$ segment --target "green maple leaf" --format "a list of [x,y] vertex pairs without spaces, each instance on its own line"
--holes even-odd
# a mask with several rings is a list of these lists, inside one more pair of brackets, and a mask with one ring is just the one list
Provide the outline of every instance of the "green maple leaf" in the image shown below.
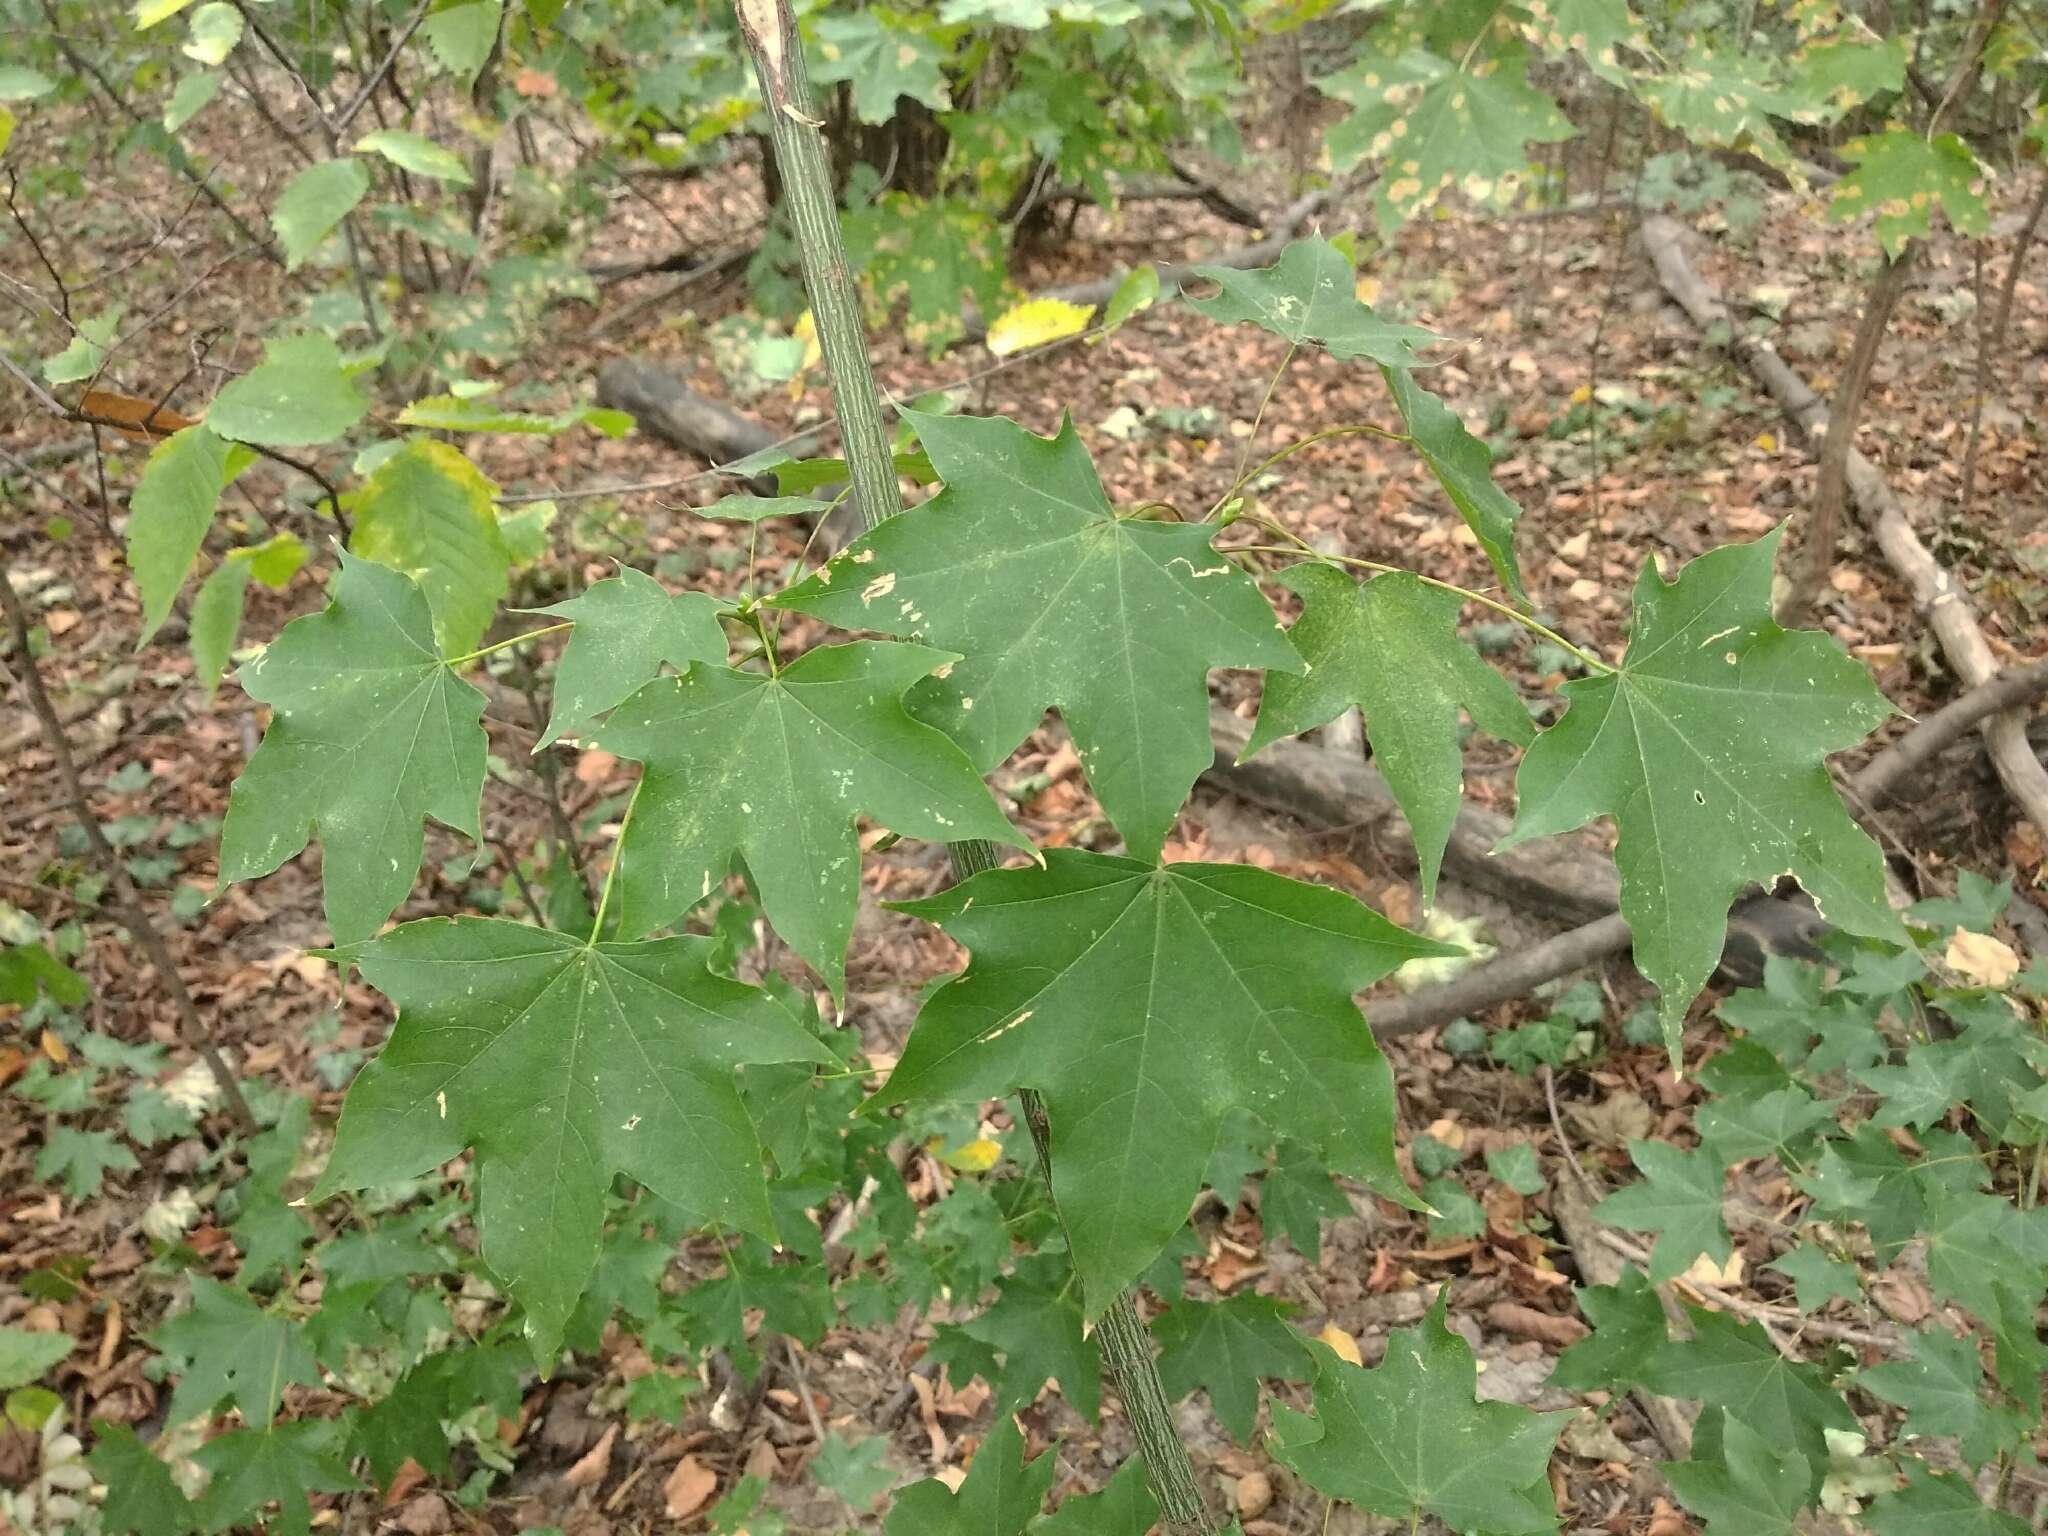
[[456,448],[437,441],[416,438],[381,463],[356,497],[351,552],[406,573],[419,585],[431,610],[437,645],[451,658],[474,649],[507,591],[511,556],[500,531],[494,503],[497,488]]
[[1805,1529],[1799,1517],[1811,1502],[1812,1475],[1804,1457],[1791,1450],[1780,1456],[1762,1436],[1724,1412],[1721,1439],[1723,1462],[1696,1460],[1660,1464],[1682,1504],[1706,1521],[1705,1536],[1800,1536]]
[[1159,1507],[1147,1484],[1143,1458],[1127,1457],[1107,1486],[1094,1493],[1066,1497],[1051,1515],[1039,1518],[1029,1526],[1030,1536],[1146,1536],[1158,1519]]
[[1290,242],[1274,265],[1256,269],[1198,266],[1195,275],[1216,283],[1221,291],[1212,297],[1188,299],[1189,306],[1219,323],[1250,322],[1293,343],[1317,345],[1341,360],[1365,358],[1390,367],[1410,368],[1420,361],[1417,350],[1441,338],[1426,329],[1383,320],[1356,296],[1356,273],[1349,257],[1325,240],[1314,237]]
[[697,665],[685,675],[648,684],[619,706],[595,735],[601,746],[645,765],[637,803],[621,843],[616,898],[623,932],[639,932],[678,919],[722,881],[735,852],[744,858],[771,925],[840,995],[844,985],[844,955],[856,915],[860,857],[854,816],[864,812],[900,834],[942,841],[983,838],[1029,848],[1029,842],[1005,820],[968,758],[939,732],[911,717],[902,706],[906,688],[950,661],[945,654],[921,646],[864,642],[815,649],[774,675]]
[[66,1124],[50,1127],[34,1163],[33,1176],[39,1183],[59,1183],[73,1199],[88,1199],[99,1195],[107,1170],[134,1171],[139,1166],[132,1152],[109,1131],[80,1129]]
[[1065,720],[1097,797],[1135,855],[1155,858],[1194,780],[1214,761],[1208,722],[1207,672],[1225,665],[1299,671],[1302,665],[1253,580],[1211,548],[1215,527],[1127,519],[1115,514],[1070,419],[1055,439],[1040,438],[1007,420],[941,417],[906,411],[947,485],[919,508],[890,519],[774,602],[842,625],[903,634],[961,653],[962,659],[912,692],[913,710],[958,742],[983,772],[1001,762],[1056,706]]
[[1248,759],[1273,741],[1324,724],[1355,703],[1361,710],[1378,765],[1414,830],[1425,904],[1432,902],[1442,855],[1458,812],[1462,774],[1459,715],[1462,707],[1487,729],[1508,741],[1525,745],[1534,735],[1528,713],[1511,683],[1479,658],[1456,633],[1462,598],[1402,571],[1359,583],[1328,565],[1304,564],[1283,572],[1282,581],[1304,599],[1304,610],[1289,636],[1309,666],[1301,677],[1275,673],[1268,681],[1257,722],[1239,760]]
[[1351,1214],[1349,1202],[1311,1150],[1292,1140],[1282,1139],[1274,1163],[1262,1182],[1259,1204],[1260,1218],[1268,1235],[1281,1234],[1312,1264],[1320,1262],[1321,1221]]
[[1447,953],[1445,947],[1403,931],[1346,895],[1252,868],[1188,863],[1163,867],[1071,850],[1052,850],[1043,869],[989,872],[904,910],[938,923],[973,952],[968,970],[927,996],[900,1061],[873,1104],[992,1098],[1026,1086],[1043,1093],[1050,1117],[1055,1191],[1091,1316],[1148,1267],[1181,1228],[1222,1125],[1244,1110],[1317,1149],[1331,1166],[1412,1205],[1392,1158],[1392,1081],[1351,996],[1411,958]]
[[[1830,1388],[1817,1367],[1788,1360],[1762,1328],[1727,1315],[1687,1306],[1692,1337],[1661,1343],[1640,1365],[1633,1382],[1666,1395],[1697,1401],[1758,1432],[1769,1444],[1797,1451],[1806,1461],[1815,1491],[1829,1464],[1825,1430],[1859,1433],[1860,1426],[1839,1392]],[[1693,1454],[1697,1460],[1718,1456],[1720,1418],[1708,1413],[1700,1421]]]
[[857,117],[866,124],[885,124],[896,115],[898,97],[906,96],[936,111],[946,111],[951,105],[940,46],[924,31],[888,11],[868,9],[852,14],[823,16],[816,24],[811,76],[820,83],[849,82]]
[[1805,109],[1789,114],[1797,121],[1808,123],[1832,122],[1874,98],[1903,88],[1910,40],[1905,32],[1883,39],[1853,13],[1844,13],[1839,32],[1804,45],[1787,60],[1790,70],[1785,92],[1796,102],[1806,103]]
[[477,1400],[456,1398],[451,1390],[453,1354],[433,1354],[411,1366],[384,1395],[362,1409],[355,1419],[350,1442],[351,1453],[366,1457],[375,1484],[388,1490],[408,1459],[436,1475],[446,1476],[450,1469],[450,1445],[443,1421],[469,1412]]
[[1628,87],[1633,77],[1621,61],[1620,52],[1625,48],[1647,53],[1651,49],[1645,29],[1630,10],[1626,0],[1532,0],[1527,9],[1529,19],[1523,26],[1524,35],[1555,54],[1570,49],[1579,51],[1594,74],[1611,84]]
[[1817,1100],[1802,1088],[1793,1085],[1757,1093],[1723,1095],[1701,1109],[1695,1124],[1701,1138],[1725,1164],[1773,1155],[1794,1165],[1806,1164],[1818,1136],[1837,1132],[1833,1103]]
[[1717,549],[1692,561],[1668,584],[1647,564],[1637,586],[1631,643],[1619,671],[1565,683],[1570,708],[1530,749],[1518,773],[1519,816],[1503,847],[1576,828],[1603,813],[1617,820],[1622,913],[1628,919],[1637,967],[1658,987],[1666,1041],[1674,1051],[1686,1009],[1720,959],[1731,901],[1750,883],[1794,874],[1836,927],[1903,944],[1905,931],[1885,898],[1882,854],[1844,809],[1824,766],[1827,754],[1853,746],[1892,712],[1864,669],[1825,634],[1781,629],[1771,618],[1772,571],[1781,529],[1753,543]]
[[1630,1141],[1631,1157],[1646,1178],[1603,1199],[1593,1214],[1609,1224],[1660,1233],[1650,1258],[1650,1279],[1658,1285],[1685,1272],[1702,1253],[1723,1264],[1733,1251],[1722,1213],[1722,1185],[1727,1162],[1709,1149],[1685,1152],[1662,1142]]
[[1907,128],[1894,128],[1884,133],[1851,140],[1841,151],[1856,167],[1835,185],[1828,208],[1831,217],[1840,221],[1874,213],[1876,233],[1887,254],[1895,259],[1910,241],[1930,234],[1933,214],[1938,206],[1960,234],[1981,235],[1988,226],[1988,209],[1982,192],[1988,175],[1966,143],[1955,134],[1941,134],[1931,141]]
[[1969,1482],[1953,1474],[1933,1473],[1917,1457],[1904,1460],[1909,1481],[1904,1489],[1880,1496],[1863,1515],[1872,1536],[2029,1536],[2034,1527],[2016,1517],[1985,1505]]
[[1070,1285],[1072,1269],[1060,1254],[1043,1254],[1024,1258],[999,1283],[999,1299],[979,1315],[960,1325],[961,1335],[1002,1355],[1001,1365],[994,1375],[981,1372],[998,1392],[998,1412],[1005,1414],[1028,1408],[1048,1381],[1056,1381],[1064,1398],[1089,1420],[1095,1420],[1099,1412],[1101,1361],[1097,1345],[1089,1335],[1081,1306]]
[[1239,1444],[1248,1444],[1257,1418],[1260,1379],[1299,1381],[1308,1379],[1309,1357],[1298,1332],[1284,1320],[1291,1306],[1247,1291],[1214,1303],[1184,1302],[1169,1308],[1152,1321],[1152,1331],[1160,1351],[1158,1369],[1168,1397],[1176,1400],[1198,1389],[1206,1391],[1217,1418]]
[[1784,144],[1772,119],[1796,115],[1801,105],[1783,91],[1769,73],[1758,71],[1754,59],[1740,49],[1724,53],[1697,42],[1672,68],[1660,74],[1637,77],[1633,89],[1663,123],[1699,146],[1745,149],[1791,175],[1796,186],[1804,186],[1804,172]]
[[163,1321],[150,1340],[165,1355],[183,1361],[168,1413],[173,1423],[212,1413],[223,1401],[232,1401],[245,1422],[260,1430],[271,1426],[287,1383],[318,1386],[321,1378],[303,1329],[293,1319],[262,1309],[245,1296],[196,1273],[191,1277],[192,1307]]
[[1835,1298],[1854,1303],[1862,1298],[1860,1275],[1855,1265],[1835,1258],[1815,1244],[1804,1243],[1764,1266],[1784,1274],[1793,1281],[1796,1304],[1802,1313],[1819,1311]]
[[214,434],[234,441],[275,448],[318,445],[339,438],[367,414],[368,402],[346,370],[338,346],[324,334],[307,333],[266,342],[264,362],[223,387],[206,414],[206,425]]
[[550,744],[568,730],[610,710],[659,674],[663,662],[681,671],[698,661],[718,665],[727,661],[728,647],[719,621],[720,603],[705,593],[670,594],[651,577],[630,567],[622,567],[619,576],[594,583],[578,596],[536,611],[573,622],[576,626],[556,666],[551,715],[535,750]]
[[745,1062],[835,1061],[774,998],[711,972],[712,940],[680,939],[589,945],[564,934],[498,919],[427,919],[400,927],[358,952],[363,975],[399,1008],[391,1037],[348,1092],[331,1159],[315,1197],[416,1176],[474,1147],[482,1174],[478,1215],[484,1258],[524,1309],[537,1360],[549,1361],[599,1255],[605,1192],[615,1174],[626,1174],[704,1223],[772,1237],[759,1136],[739,1096],[735,1071]]
[[1514,527],[1521,511],[1491,478],[1492,454],[1486,444],[1466,429],[1461,418],[1434,394],[1420,387],[1406,371],[1381,369],[1412,444],[1470,530],[1513,598],[1527,601],[1514,544]]
[[1634,1380],[1642,1362],[1668,1339],[1668,1327],[1657,1292],[1641,1271],[1632,1267],[1625,1269],[1612,1286],[1578,1287],[1575,1293],[1581,1311],[1595,1331],[1563,1351],[1552,1374],[1551,1384],[1567,1390],[1581,1391],[1606,1388]]
[[1501,1536],[1556,1530],[1556,1510],[1545,1473],[1553,1446],[1570,1413],[1538,1413],[1506,1402],[1476,1402],[1477,1369],[1470,1347],[1444,1324],[1447,1298],[1443,1297],[1420,1325],[1392,1333],[1381,1365],[1371,1371],[1347,1364],[1321,1342],[1311,1345],[1317,1366],[1313,1417],[1274,1406],[1275,1457],[1325,1495],[1380,1515],[1413,1521],[1419,1511],[1433,1515],[1455,1530],[1483,1529]]
[[1907,1411],[1902,1433],[1908,1437],[1955,1437],[1971,1465],[1980,1465],[2012,1447],[2026,1423],[2014,1410],[1989,1398],[1977,1339],[1931,1327],[1912,1335],[1910,1358],[1895,1360],[1861,1371],[1855,1380],[1876,1396]]
[[[212,1474],[199,1506],[209,1531],[261,1524],[266,1531],[309,1536],[311,1516],[308,1492],[348,1492],[359,1488],[341,1455],[341,1426],[337,1421],[314,1419],[255,1430],[239,1430],[219,1437],[196,1450],[192,1457]],[[275,1502],[279,1513],[270,1520],[257,1519],[266,1505]]]
[[936,1478],[916,1483],[896,1494],[883,1528],[884,1536],[1020,1536],[1041,1510],[1056,1470],[1058,1457],[1044,1453],[1027,1465],[1023,1463],[1024,1440],[1012,1417],[1004,1413],[978,1449],[957,1494]]
[[126,1426],[98,1420],[94,1425],[95,1445],[87,1460],[95,1476],[108,1490],[100,1514],[106,1530],[142,1536],[182,1536],[199,1529],[199,1512],[178,1486],[168,1466]]
[[343,552],[325,611],[296,619],[238,675],[245,692],[274,711],[262,743],[234,785],[222,834],[219,877],[222,885],[265,876],[299,853],[317,828],[322,842],[325,910],[336,944],[348,945],[370,938],[411,890],[423,853],[423,820],[430,816],[476,840],[487,744],[481,724],[484,696],[455,676],[436,648],[427,600],[409,577]]

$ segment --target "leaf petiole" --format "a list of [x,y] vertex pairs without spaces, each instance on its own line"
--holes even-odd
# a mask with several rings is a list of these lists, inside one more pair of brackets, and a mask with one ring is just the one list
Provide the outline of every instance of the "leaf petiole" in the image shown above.
[[614,847],[613,857],[607,870],[593,918],[586,948],[594,948],[598,942],[620,864],[623,847],[646,777],[644,770],[629,798]]
[[1371,435],[1406,444],[1413,443],[1412,435],[1369,424],[1351,424],[1320,431],[1277,450],[1248,471],[1242,471],[1233,483],[1204,516],[1204,521],[1213,520],[1223,508],[1248,485],[1279,463],[1299,452],[1321,443],[1350,436]]
[[471,652],[444,660],[444,665],[454,668],[526,642],[574,628],[575,624],[571,621],[556,624],[508,638],[482,647]]

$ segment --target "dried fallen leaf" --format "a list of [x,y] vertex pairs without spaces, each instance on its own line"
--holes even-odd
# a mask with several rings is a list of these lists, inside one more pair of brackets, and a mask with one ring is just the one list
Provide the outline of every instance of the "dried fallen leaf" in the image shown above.
[[1585,1337],[1590,1330],[1579,1318],[1543,1311],[1518,1303],[1503,1301],[1492,1304],[1485,1314],[1489,1325],[1506,1334],[1563,1348]]
[[1959,974],[1982,985],[1993,988],[2003,988],[2021,968],[2019,957],[2011,947],[1994,937],[1966,929],[1957,929],[1950,941],[1945,956],[1947,965]]
[[80,400],[80,412],[89,417],[115,424],[123,436],[140,442],[168,436],[195,423],[195,419],[160,405],[156,399],[145,399],[105,390],[88,389]]
[[607,1427],[597,1443],[573,1464],[564,1475],[564,1483],[571,1488],[591,1487],[600,1483],[608,1473],[613,1448],[618,1434],[618,1426],[614,1424]]
[[717,1474],[691,1453],[683,1457],[671,1471],[663,1486],[666,1513],[673,1519],[684,1519],[692,1515],[706,1503],[717,1488]]

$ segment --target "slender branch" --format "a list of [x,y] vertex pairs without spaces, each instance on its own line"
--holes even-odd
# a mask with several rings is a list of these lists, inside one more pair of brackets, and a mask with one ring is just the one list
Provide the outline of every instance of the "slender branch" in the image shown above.
[[[737,17],[767,105],[785,199],[799,242],[805,281],[841,422],[844,450],[860,516],[870,529],[901,508],[901,496],[856,295],[848,272],[830,174],[789,0],[734,0]],[[1120,1293],[1104,1309],[1095,1331],[1134,1430],[1149,1481],[1170,1536],[1199,1536],[1216,1529],[1197,1482],[1187,1447],[1180,1439],[1147,1334],[1129,1293]],[[1058,1209],[1047,1108],[1038,1094],[1026,1088],[1020,1095],[1049,1194]],[[984,841],[948,845],[956,881],[995,867],[995,850]]]
[[431,0],[423,1],[392,41],[390,48],[359,89],[357,93],[333,120],[333,126],[338,136],[370,100],[393,67],[400,52],[430,12]]
[[[160,933],[150,920],[126,868],[107,839],[89,803],[64,725],[44,686],[32,648],[28,613],[10,578],[0,572],[0,601],[9,622],[22,684],[38,721],[74,816],[114,893],[116,910],[149,961],[172,1002],[183,1038],[205,1063],[229,1111],[242,1131],[252,1134],[259,1128],[234,1076],[214,1042],[210,1028],[200,1014]],[[12,670],[0,665],[0,674]]]

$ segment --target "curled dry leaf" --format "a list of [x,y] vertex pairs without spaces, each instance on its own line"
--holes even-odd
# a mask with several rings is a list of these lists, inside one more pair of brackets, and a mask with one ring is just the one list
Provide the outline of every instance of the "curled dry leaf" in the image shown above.
[[1945,956],[1947,965],[1966,979],[1991,988],[2003,988],[2021,969],[2019,957],[2013,949],[1995,937],[1965,929],[1958,929],[1951,938]]
[[612,1452],[618,1433],[618,1426],[614,1424],[607,1427],[597,1443],[571,1466],[564,1476],[565,1485],[574,1488],[592,1487],[602,1482],[609,1469]]
[[686,1454],[678,1462],[665,1481],[663,1488],[666,1514],[672,1519],[686,1519],[705,1505],[717,1488],[717,1474],[693,1454]]
[[1574,1317],[1546,1312],[1518,1303],[1503,1301],[1489,1307],[1486,1314],[1487,1324],[1503,1333],[1561,1348],[1568,1346],[1587,1336],[1589,1330],[1582,1321]]

